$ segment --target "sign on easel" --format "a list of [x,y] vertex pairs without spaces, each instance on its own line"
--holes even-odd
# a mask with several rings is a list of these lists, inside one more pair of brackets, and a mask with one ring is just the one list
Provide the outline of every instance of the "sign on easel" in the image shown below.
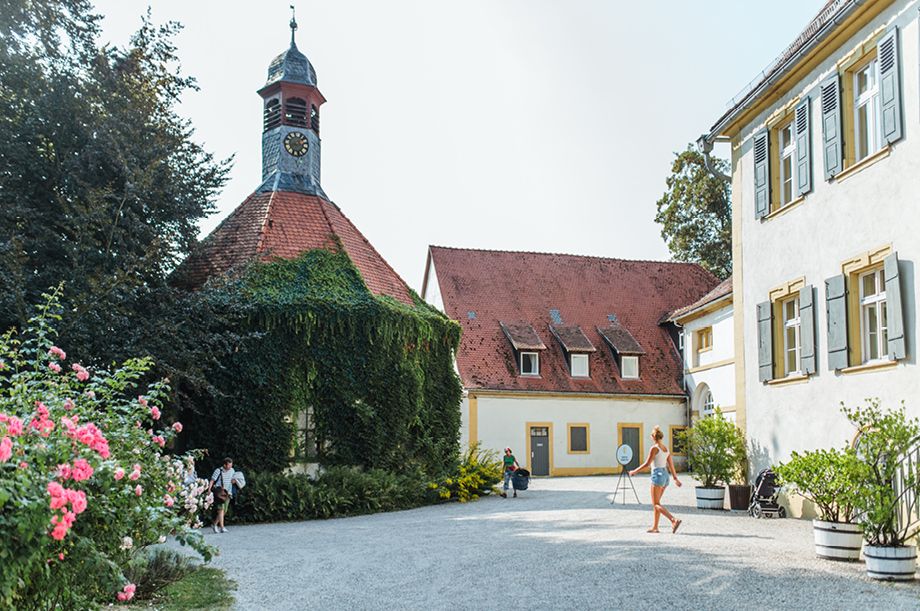
[[616,457],[617,461],[621,467],[621,469],[611,504],[614,504],[617,496],[622,489],[623,493],[623,503],[625,506],[627,490],[626,481],[634,494],[637,503],[641,504],[632,481],[632,479],[626,466],[633,460],[633,452],[632,447],[626,444],[621,444],[616,451]]

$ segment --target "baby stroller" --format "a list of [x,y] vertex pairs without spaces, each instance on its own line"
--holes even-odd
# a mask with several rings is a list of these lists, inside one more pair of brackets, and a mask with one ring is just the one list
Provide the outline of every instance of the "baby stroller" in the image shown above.
[[515,470],[512,477],[512,485],[515,491],[528,489],[529,483],[530,471],[520,468]]
[[758,518],[765,517],[772,518],[777,517],[782,518],[786,517],[786,509],[778,504],[777,499],[780,487],[777,483],[776,475],[771,469],[765,469],[760,472],[755,481],[753,488],[752,495],[749,507],[749,514],[753,517]]

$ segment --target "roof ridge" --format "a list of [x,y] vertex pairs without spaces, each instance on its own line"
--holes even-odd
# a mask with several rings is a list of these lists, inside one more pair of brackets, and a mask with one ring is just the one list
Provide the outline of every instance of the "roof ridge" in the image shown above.
[[263,245],[267,234],[267,230],[270,220],[272,209],[277,191],[272,191],[269,197],[269,201],[266,207],[265,215],[261,223],[259,231],[259,236],[255,250],[256,254],[261,254]]
[[529,251],[523,251],[500,249],[472,248],[445,246],[430,244],[429,248],[438,248],[446,250],[480,252],[510,254],[522,254],[571,257],[586,259],[593,259],[609,261],[617,261],[631,263],[650,263],[672,265],[678,265],[695,266],[711,274],[700,263],[676,261],[669,261],[645,259],[632,259],[613,257],[607,257],[596,255],[584,255],[571,253],[553,252]]

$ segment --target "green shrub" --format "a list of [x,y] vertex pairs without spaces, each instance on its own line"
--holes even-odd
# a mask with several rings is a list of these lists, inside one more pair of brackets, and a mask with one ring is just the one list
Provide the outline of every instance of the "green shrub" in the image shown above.
[[855,514],[854,506],[857,504],[860,484],[866,477],[865,465],[858,459],[855,451],[851,448],[807,451],[802,454],[793,451],[790,461],[775,467],[775,471],[782,483],[812,502],[816,505],[821,520],[833,522],[851,522]]
[[189,556],[170,549],[161,548],[143,550],[131,559],[125,571],[125,577],[136,586],[135,597],[139,599],[149,599],[156,593],[170,584],[180,580],[194,570],[194,566]]
[[920,481],[918,477],[918,464],[914,461],[901,462],[920,439],[920,422],[915,418],[908,418],[903,403],[899,409],[882,411],[878,399],[868,399],[864,407],[850,409],[841,403],[841,410],[860,432],[856,446],[856,455],[864,466],[854,502],[857,519],[862,528],[865,540],[869,545],[886,546],[902,546],[919,533],[920,525],[912,524],[912,519],[899,520],[901,512],[901,494],[905,491],[915,492]]
[[481,495],[490,493],[493,487],[502,480],[503,464],[497,453],[491,450],[483,450],[477,444],[470,447],[464,455],[460,463],[456,473],[429,484],[429,493],[434,498],[445,500],[455,499],[461,502],[465,502],[478,499]]
[[696,478],[702,482],[703,487],[711,488],[727,483],[743,471],[747,455],[744,435],[736,425],[723,417],[718,407],[714,415],[701,418],[689,429],[681,434],[688,452],[688,460],[690,468]]

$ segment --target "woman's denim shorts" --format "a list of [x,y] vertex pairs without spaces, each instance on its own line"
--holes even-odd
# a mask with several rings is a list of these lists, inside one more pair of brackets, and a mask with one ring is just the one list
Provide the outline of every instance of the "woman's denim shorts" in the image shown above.
[[651,473],[651,483],[656,486],[663,487],[667,487],[669,483],[669,476],[667,470],[664,468],[654,468]]

